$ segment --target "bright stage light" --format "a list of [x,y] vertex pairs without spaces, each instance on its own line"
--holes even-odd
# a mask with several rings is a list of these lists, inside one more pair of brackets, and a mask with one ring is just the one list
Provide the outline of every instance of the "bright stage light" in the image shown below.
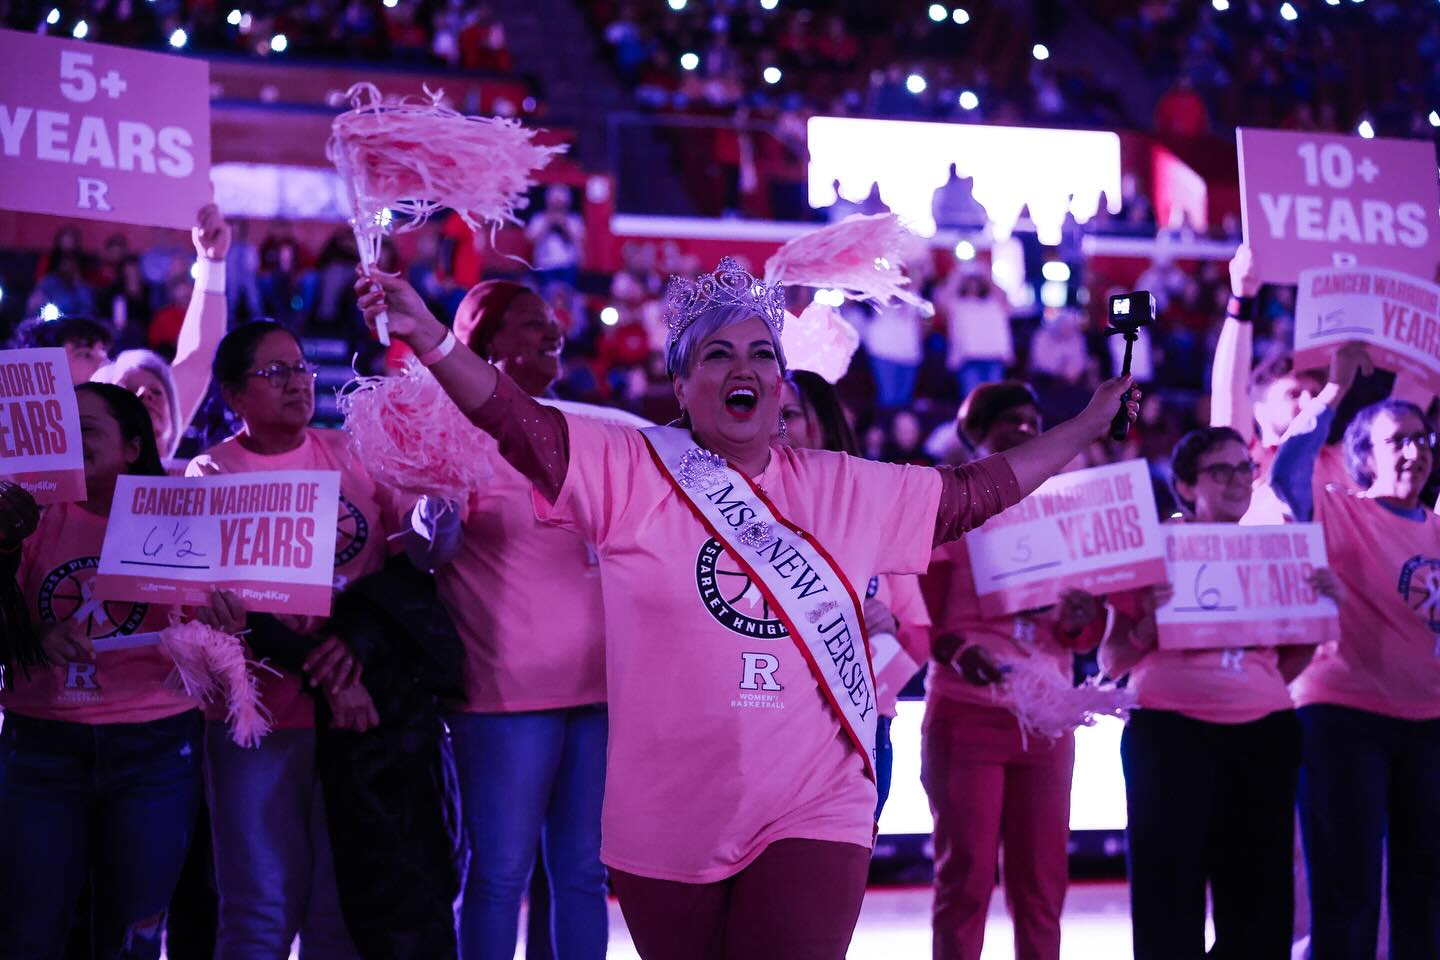
[[288,38],[283,34],[276,34],[272,39],[270,44],[271,48],[274,52],[281,53],[285,52],[288,48]]
[[910,74],[906,80],[906,89],[911,93],[917,95],[923,93],[927,87],[924,77],[918,74]]
[[956,8],[952,14],[952,18],[955,23],[961,25],[967,24],[971,18],[967,10],[960,8]]
[[600,322],[606,326],[614,326],[618,324],[619,320],[619,311],[613,306],[606,306],[600,311]]
[[965,240],[960,240],[954,249],[954,253],[957,259],[961,261],[970,261],[975,259],[976,255],[976,250],[972,242]]
[[966,90],[961,92],[958,98],[958,103],[961,108],[967,111],[972,111],[979,106],[979,97],[972,91]]
[[76,39],[85,39],[88,35],[88,25],[85,20],[80,20],[75,25],[72,31],[72,36]]
[[188,36],[185,30],[177,28],[169,37],[169,44],[172,48],[183,49],[186,45],[188,41]]
[[1070,267],[1062,261],[1046,261],[1042,267],[1042,276],[1047,281],[1067,284],[1071,277]]
[[942,4],[936,3],[930,5],[928,10],[929,18],[934,22],[939,23],[947,19],[949,12]]
[[1286,2],[1280,7],[1280,14],[1283,19],[1293,22],[1298,19],[1298,12],[1292,3]]
[[1046,45],[1037,43],[1032,47],[1032,54],[1035,60],[1042,61],[1048,60],[1051,54]]
[[693,71],[697,69],[701,60],[698,55],[692,52],[685,52],[680,58],[680,64],[682,68],[687,71]]
[[782,72],[778,67],[770,66],[763,71],[763,78],[766,83],[772,85],[778,84],[782,78]]
[[49,322],[60,319],[61,313],[57,305],[50,303],[46,303],[40,309],[39,316],[42,321]]
[[1367,120],[1362,120],[1357,127],[1357,132],[1359,136],[1365,139],[1373,139],[1376,134],[1372,124]]

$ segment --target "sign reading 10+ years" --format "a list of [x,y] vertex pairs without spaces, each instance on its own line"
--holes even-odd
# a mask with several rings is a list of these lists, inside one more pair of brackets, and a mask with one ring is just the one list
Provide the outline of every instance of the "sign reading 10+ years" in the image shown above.
[[191,227],[196,210],[210,200],[209,68],[206,61],[0,29],[0,209],[176,228]]

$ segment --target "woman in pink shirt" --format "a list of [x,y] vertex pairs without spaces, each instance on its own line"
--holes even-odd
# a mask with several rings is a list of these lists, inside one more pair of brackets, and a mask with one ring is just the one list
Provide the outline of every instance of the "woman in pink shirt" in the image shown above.
[[[1207,882],[1213,905],[1216,955],[1285,959],[1290,951],[1292,929],[1294,808],[1300,732],[1287,687],[1309,660],[1313,646],[1271,646],[1182,651],[1158,649],[1154,612],[1172,593],[1169,585],[1112,597],[1113,625],[1100,650],[1101,668],[1114,679],[1126,676],[1139,699],[1122,735],[1121,750],[1127,788],[1127,834],[1135,960],[1179,960],[1204,957]],[[1227,426],[1193,430],[1178,442],[1171,459],[1173,489],[1188,521],[1237,524],[1250,507],[1256,468],[1241,434]],[[1337,581],[1323,568],[1312,575],[1311,588],[1335,598]]]
[[164,475],[149,418],[139,400],[117,386],[87,383],[76,388],[88,499],[78,503],[56,503],[40,512],[19,485],[0,480],[0,556],[24,606],[7,608],[0,653],[5,675],[0,762],[0,958],[60,958],[84,888],[92,889],[84,922],[96,957],[158,958],[168,904],[183,863],[200,798],[202,720],[196,704],[171,681],[174,666],[156,643],[108,650],[104,642],[165,629],[174,607],[94,599],[93,586],[117,480],[122,474]]
[[[601,848],[638,949],[646,960],[765,956],[836,960],[844,955],[863,897],[873,831],[873,694],[855,584],[877,573],[913,574],[925,569],[933,543],[951,541],[1030,491],[1108,427],[1129,379],[1105,383],[1081,417],[1018,449],[964,468],[936,469],[872,463],[837,453],[771,446],[778,425],[784,364],[779,342],[784,297],[726,258],[715,275],[672,283],[666,299],[671,335],[667,359],[684,427],[636,430],[546,408],[448,333],[407,283],[375,273],[356,282],[367,321],[388,310],[391,333],[413,346],[463,412],[498,440],[502,455],[534,484],[534,510],[596,546],[602,570],[610,724]],[[555,583],[556,602],[566,602],[567,584]]]
[[[348,958],[360,955],[355,942],[363,934],[374,943],[406,942],[429,957],[455,956],[457,948],[451,902],[461,881],[445,847],[455,777],[440,717],[428,717],[404,742],[416,803],[396,813],[388,831],[359,840],[374,849],[362,858],[352,845],[334,843],[337,804],[348,817],[358,800],[333,795],[321,768],[355,759],[365,742],[356,737],[341,743],[317,736],[317,697],[322,698],[332,727],[365,734],[382,720],[366,688],[358,660],[328,618],[247,614],[247,639],[256,654],[290,664],[259,678],[261,700],[272,714],[273,729],[256,749],[240,748],[228,740],[221,724],[212,723],[207,731],[205,770],[220,907],[216,956],[220,960],[286,956],[298,933],[304,958]],[[228,333],[216,352],[215,373],[228,406],[240,417],[241,430],[190,462],[189,475],[294,470],[338,471],[340,487],[333,569],[337,593],[381,571],[393,547],[408,546],[404,504],[355,458],[343,431],[312,428],[316,368],[306,360],[296,336],[276,323],[260,321],[242,325]],[[367,889],[407,876],[386,912],[357,908]],[[395,741],[368,740],[377,767]],[[337,885],[337,865],[349,881],[363,881],[348,899]],[[450,789],[432,804],[436,782]],[[392,868],[381,878],[364,871],[387,866]],[[373,946],[368,956],[389,953]]]
[[[955,542],[937,546],[921,584],[932,614],[932,658],[927,675],[927,705],[922,732],[922,775],[935,823],[935,897],[933,911],[933,950],[936,960],[979,960],[1002,844],[1006,896],[1014,922],[1016,954],[1022,960],[1059,960],[1060,918],[1068,883],[1069,810],[1075,751],[1073,733],[1052,742],[1022,736],[1003,682],[1008,665],[1023,658],[1036,658],[1070,681],[1074,651],[1091,650],[1100,639],[1099,599],[1079,591],[1067,591],[1058,606],[1017,615],[995,617],[982,614],[966,544]],[[966,440],[983,456],[1013,450],[1042,433],[1038,400],[1027,384],[1004,380],[975,388],[962,407],[959,426]]]
[[1344,446],[1355,489],[1315,488],[1311,478],[1339,404],[1359,371],[1372,365],[1363,349],[1351,344],[1335,356],[1329,382],[1282,443],[1272,471],[1275,488],[1300,521],[1313,518],[1324,526],[1328,556],[1345,590],[1338,641],[1322,646],[1292,687],[1301,730],[1300,810],[1312,908],[1311,949],[1315,960],[1376,955],[1383,863],[1387,861],[1391,960],[1440,956],[1440,676],[1440,521],[1420,500],[1433,468],[1437,436],[1427,416],[1411,403],[1391,399],[1362,409],[1344,432]]
[[[471,959],[514,956],[519,912],[539,849],[550,893],[551,940],[558,960],[603,958],[608,941],[607,880],[600,858],[600,822],[604,785],[606,737],[603,611],[598,560],[581,537],[538,520],[530,506],[531,482],[495,451],[487,454],[496,475],[464,505],[463,537],[456,557],[436,569],[437,588],[464,641],[466,702],[455,704],[448,718],[460,781],[465,827],[471,852],[461,910],[462,954]],[[460,302],[454,331],[473,352],[488,358],[530,396],[545,396],[559,375],[563,333],[552,311],[536,293],[516,283],[494,279],[473,287]]]

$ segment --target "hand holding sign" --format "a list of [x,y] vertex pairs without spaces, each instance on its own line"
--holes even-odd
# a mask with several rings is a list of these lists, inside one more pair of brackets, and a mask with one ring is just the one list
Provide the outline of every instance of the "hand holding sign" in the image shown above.
[[201,208],[197,217],[198,223],[191,228],[192,240],[198,256],[209,261],[224,261],[231,245],[231,228],[215,204],[211,203]]

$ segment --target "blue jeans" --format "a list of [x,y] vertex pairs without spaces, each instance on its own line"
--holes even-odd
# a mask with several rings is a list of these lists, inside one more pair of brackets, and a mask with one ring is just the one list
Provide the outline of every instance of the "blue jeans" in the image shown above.
[[93,725],[6,715],[0,735],[0,959],[47,960],[62,958],[82,888],[92,879],[91,938],[95,957],[153,960],[159,956],[166,909],[185,859],[200,799],[201,718],[197,710],[146,723]]
[[302,960],[353,960],[358,956],[341,914],[322,795],[316,767],[316,735],[313,729],[283,729],[271,731],[256,749],[235,746],[223,724],[210,724],[207,731],[205,773],[219,904],[216,960],[273,960],[288,957],[294,937],[300,935]]
[[606,872],[599,859],[608,718],[603,705],[560,710],[504,714],[453,714],[448,718],[461,791],[462,808],[471,855],[461,911],[462,956],[468,960],[514,957],[516,949],[519,913],[539,845],[551,888],[551,934],[556,960],[603,960],[608,942]]
[[918,377],[919,365],[905,364],[884,359],[871,355],[870,361],[876,388],[876,402],[879,407],[888,409],[901,408],[909,405]]
[[1440,720],[1409,721],[1333,705],[1312,705],[1298,709],[1303,734],[1299,801],[1312,911],[1311,960],[1352,960],[1376,956],[1383,848],[1388,855],[1388,888],[1390,931],[1389,960],[1433,960],[1440,955],[1440,777]]
[[891,788],[893,769],[893,747],[890,735],[891,717],[880,715],[877,718],[877,728],[875,766],[877,793],[877,804],[875,818],[878,823]]

